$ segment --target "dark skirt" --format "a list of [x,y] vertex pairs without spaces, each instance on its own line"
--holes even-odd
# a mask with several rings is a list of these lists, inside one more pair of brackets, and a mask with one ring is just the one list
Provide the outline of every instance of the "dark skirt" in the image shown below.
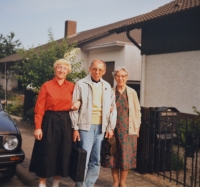
[[69,170],[69,160],[71,151],[72,133],[71,123],[69,115],[69,112],[65,111],[58,112],[52,111],[46,111],[43,118],[42,127],[43,135],[42,140],[36,140],[33,149],[32,156],[30,164],[29,171],[36,173],[37,176],[44,178],[48,178],[54,176],[58,176],[67,177]]

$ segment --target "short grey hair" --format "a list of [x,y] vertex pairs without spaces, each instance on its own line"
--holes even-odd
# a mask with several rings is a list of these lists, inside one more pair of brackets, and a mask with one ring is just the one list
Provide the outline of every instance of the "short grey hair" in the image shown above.
[[126,67],[125,66],[122,66],[118,67],[112,72],[113,76],[117,76],[115,75],[119,72],[118,71],[122,70],[126,72],[128,77],[129,75],[129,73]]
[[90,65],[90,69],[92,67],[95,62],[100,63],[102,63],[103,64],[105,69],[106,69],[106,64],[103,60],[97,59],[96,59],[92,61]]

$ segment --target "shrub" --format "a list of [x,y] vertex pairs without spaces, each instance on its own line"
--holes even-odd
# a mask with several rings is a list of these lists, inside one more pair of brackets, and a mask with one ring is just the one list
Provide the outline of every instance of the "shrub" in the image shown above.
[[34,124],[34,108],[31,108],[31,109],[27,111],[25,116],[23,116],[23,120],[31,124]]
[[[11,101],[15,100],[15,99],[17,95],[17,94],[10,91],[7,91],[6,96],[7,99],[5,100],[11,100]],[[0,99],[3,100],[5,99],[5,90],[4,90],[0,88]]]
[[19,105],[7,104],[6,111],[11,115],[22,117],[23,113],[23,105]]
[[184,160],[183,156],[180,156],[180,153],[178,156],[177,151],[177,149],[176,151],[173,147],[172,154],[172,170],[177,171],[178,170],[179,171],[184,169]]

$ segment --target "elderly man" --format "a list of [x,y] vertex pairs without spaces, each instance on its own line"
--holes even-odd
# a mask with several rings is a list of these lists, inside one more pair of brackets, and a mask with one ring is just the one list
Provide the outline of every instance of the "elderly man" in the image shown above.
[[105,137],[110,138],[113,136],[113,131],[115,127],[116,123],[116,116],[117,114],[115,102],[115,96],[109,83],[102,79],[102,77],[106,71],[106,64],[101,60],[96,59],[92,62],[89,69],[90,74],[77,82],[74,90],[73,97],[73,102],[81,101],[81,106],[79,111],[71,111],[70,115],[72,123],[73,133],[73,141],[79,140],[81,147],[87,151],[87,156],[85,174],[85,181],[76,183],[75,187],[93,187],[98,177],[100,168],[100,155],[101,145],[105,132]]

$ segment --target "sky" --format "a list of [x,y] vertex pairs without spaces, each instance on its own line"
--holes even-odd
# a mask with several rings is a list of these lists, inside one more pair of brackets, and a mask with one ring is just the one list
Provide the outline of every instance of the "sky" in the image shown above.
[[133,17],[149,12],[172,1],[173,0],[0,0],[0,34],[3,34],[3,36],[7,36],[10,32],[14,32],[15,34],[14,40],[20,40],[24,48],[36,47],[40,45],[44,44],[48,42],[48,30],[51,29],[55,40],[60,39],[64,37],[64,25],[66,20],[72,20],[77,22],[77,32],[79,32],[91,29],[116,22]]

